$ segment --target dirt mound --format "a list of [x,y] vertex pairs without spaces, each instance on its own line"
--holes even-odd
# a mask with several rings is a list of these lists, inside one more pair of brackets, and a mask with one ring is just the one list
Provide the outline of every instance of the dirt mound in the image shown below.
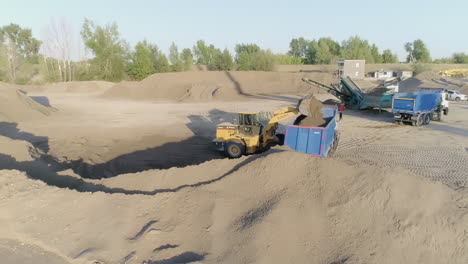
[[412,92],[422,88],[442,88],[450,90],[457,90],[461,92],[464,91],[468,91],[468,83],[466,83],[461,80],[456,78],[444,77],[436,73],[432,72],[424,72],[413,77],[400,82],[399,89],[400,92]]
[[51,114],[53,110],[36,102],[24,93],[17,89],[16,86],[2,83],[0,83],[0,120],[7,121],[17,122],[27,120],[41,118],[47,116]]
[[43,92],[56,93],[101,93],[112,87],[115,83],[103,81],[75,81],[73,82],[68,82],[54,83],[46,84],[38,86],[19,86],[19,89],[23,90],[29,93]]
[[308,77],[320,82],[328,84],[334,82],[333,75],[325,73],[298,73],[276,72],[227,72],[206,71],[202,72],[192,72],[170,73],[154,74],[145,79],[140,82],[122,82],[117,84],[103,94],[103,97],[110,98],[121,98],[141,100],[157,100],[159,99],[193,101],[199,101],[216,99],[227,100],[234,99],[252,94],[275,93],[304,93],[308,92],[321,93],[319,89],[310,86],[302,82],[302,77]]
[[380,168],[363,165],[351,166],[335,159],[319,159],[295,152],[277,150],[267,154],[245,157],[238,160],[214,160],[197,166],[149,171],[79,184],[69,185],[80,192],[48,186],[42,182],[29,179],[22,173],[15,171],[0,171],[2,210],[9,213],[3,216],[0,232],[4,237],[36,243],[62,257],[81,263],[86,263],[98,260],[104,263],[179,263],[197,262],[210,263],[427,263],[466,263],[468,252],[465,233],[468,218],[466,192],[453,190],[439,183],[430,182],[401,169]]

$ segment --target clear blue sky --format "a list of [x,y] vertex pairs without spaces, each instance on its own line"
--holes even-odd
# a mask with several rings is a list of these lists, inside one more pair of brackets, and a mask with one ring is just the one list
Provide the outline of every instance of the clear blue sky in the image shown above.
[[397,53],[400,59],[405,58],[404,43],[419,38],[423,39],[429,48],[433,58],[449,56],[454,52],[468,52],[468,34],[466,30],[468,23],[468,0],[398,0],[378,1],[356,0],[324,0],[320,1],[306,0],[286,0],[280,1],[268,0],[235,0],[231,1],[213,0],[146,0],[92,0],[39,0],[24,1],[18,0],[1,0],[0,25],[14,23],[32,29],[35,37],[40,38],[42,29],[53,19],[58,20],[64,18],[70,22],[77,36],[86,17],[101,25],[114,21],[118,24],[121,36],[133,46],[137,41],[145,39],[156,44],[166,52],[173,40],[180,49],[187,47],[191,48],[199,38],[220,48],[228,48],[232,50],[236,43],[256,43],[275,52],[287,53],[291,38],[303,36],[307,39],[330,37],[339,41],[357,35],[377,45],[381,51],[388,48]]

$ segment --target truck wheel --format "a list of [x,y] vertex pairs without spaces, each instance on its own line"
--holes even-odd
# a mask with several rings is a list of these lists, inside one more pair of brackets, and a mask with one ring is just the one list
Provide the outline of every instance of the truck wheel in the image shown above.
[[424,125],[428,125],[430,123],[431,119],[431,117],[432,113],[427,113],[429,114],[425,114],[424,117]]
[[282,146],[283,144],[284,146],[285,135],[283,134],[276,134],[276,136],[278,139],[278,145]]
[[457,102],[461,100],[460,97],[456,97],[455,100],[456,102],[457,100]]
[[237,142],[231,141],[230,141],[226,143],[225,152],[226,156],[229,158],[233,159],[241,157],[245,152],[245,146],[242,144]]
[[440,122],[444,121],[443,120],[444,111],[442,110],[438,112],[437,115],[437,119],[436,120]]
[[327,155],[329,157],[333,157],[335,152],[336,152],[336,150],[338,146],[340,138],[340,133],[339,131],[335,131],[335,135],[334,140]]
[[416,122],[415,120],[415,125],[418,126],[422,126],[424,123],[424,115],[418,115]]

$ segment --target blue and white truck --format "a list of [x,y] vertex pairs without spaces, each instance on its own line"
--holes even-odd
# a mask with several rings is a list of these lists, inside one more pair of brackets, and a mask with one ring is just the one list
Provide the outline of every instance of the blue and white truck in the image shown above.
[[420,126],[429,124],[431,120],[442,121],[444,115],[448,115],[449,106],[447,100],[446,101],[447,95],[445,89],[421,89],[416,92],[402,93],[398,93],[393,96],[392,105],[392,111],[396,122],[400,124],[406,123],[410,123],[415,126]]

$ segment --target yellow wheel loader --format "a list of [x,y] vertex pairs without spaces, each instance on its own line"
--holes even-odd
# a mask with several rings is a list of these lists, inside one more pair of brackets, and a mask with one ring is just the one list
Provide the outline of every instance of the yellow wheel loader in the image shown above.
[[311,99],[300,99],[296,108],[292,107],[285,107],[275,111],[266,113],[260,112],[244,112],[238,113],[238,119],[236,123],[222,123],[217,126],[216,133],[216,138],[213,142],[218,150],[224,152],[227,157],[232,158],[238,158],[246,154],[251,154],[263,152],[276,145],[282,145],[284,142],[284,135],[275,133],[278,127],[278,122],[289,117],[293,117],[299,113],[306,115],[310,115],[307,103],[302,102]]
[[217,126],[216,133],[216,138],[213,142],[219,151],[224,151],[227,157],[232,158],[238,158],[245,154],[250,154],[259,153],[267,150],[274,145],[282,145],[284,141],[284,135],[276,133],[278,122],[286,118],[294,116],[298,114],[298,108],[288,107],[287,107],[271,112],[272,116],[268,121],[268,113],[262,113],[244,112],[238,113],[238,124],[228,123],[222,123]]

